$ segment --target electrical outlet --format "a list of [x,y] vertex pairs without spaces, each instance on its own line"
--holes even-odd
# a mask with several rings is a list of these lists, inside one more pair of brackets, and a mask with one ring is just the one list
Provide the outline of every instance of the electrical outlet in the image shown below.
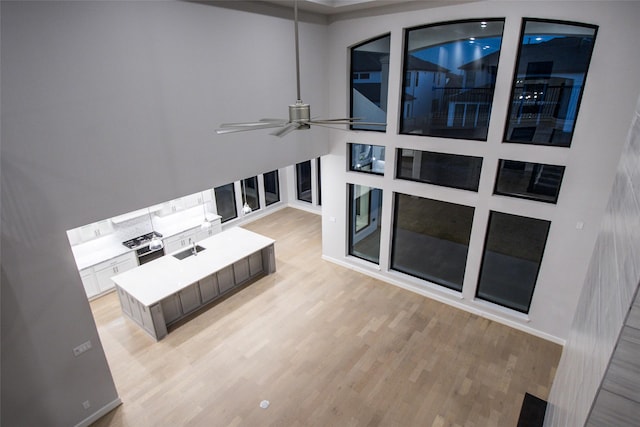
[[89,409],[91,405],[90,406],[90,401],[86,400],[87,401],[82,402],[82,405],[84,409]]
[[83,353],[91,349],[92,347],[91,341],[90,340],[81,344],[73,349],[74,356],[78,356]]

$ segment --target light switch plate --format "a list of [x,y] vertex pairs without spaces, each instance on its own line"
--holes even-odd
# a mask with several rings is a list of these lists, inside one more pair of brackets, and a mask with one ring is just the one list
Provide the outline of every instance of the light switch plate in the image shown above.
[[92,347],[91,341],[90,340],[81,344],[73,349],[74,356],[78,356],[83,353],[91,349]]

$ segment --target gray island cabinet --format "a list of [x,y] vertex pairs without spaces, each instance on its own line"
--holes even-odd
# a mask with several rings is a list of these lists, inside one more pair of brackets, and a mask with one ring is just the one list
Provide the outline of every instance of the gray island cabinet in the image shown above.
[[274,240],[239,227],[235,227],[198,242],[201,249],[194,255],[190,248],[184,248],[175,253],[167,255],[111,278],[115,284],[123,313],[158,341],[166,336],[168,326],[207,304],[212,302],[237,287],[261,275],[274,273],[276,269],[275,263]]

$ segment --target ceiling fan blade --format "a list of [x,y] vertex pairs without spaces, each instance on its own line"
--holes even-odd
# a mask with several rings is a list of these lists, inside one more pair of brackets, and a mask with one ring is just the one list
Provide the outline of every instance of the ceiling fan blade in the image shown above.
[[221,128],[242,127],[258,127],[258,128],[266,125],[270,125],[273,123],[268,122],[264,122],[258,121],[260,122],[248,122],[228,123],[224,123],[220,125]]
[[259,122],[264,123],[269,123],[285,125],[286,124],[289,122],[287,119],[275,118],[263,118],[259,120]]
[[343,121],[358,121],[363,119],[361,118],[350,117],[342,118],[338,118],[326,119],[315,117],[311,119],[312,123],[314,121],[326,122]]
[[357,125],[382,126],[386,126],[386,123],[374,122],[363,122],[355,120],[343,119],[330,119],[328,120],[312,120],[307,123],[312,124],[330,124],[334,125],[338,124]]
[[247,125],[240,124],[232,125],[230,124],[222,125],[223,127],[216,129],[216,134],[224,134],[238,132],[273,128],[280,127],[283,125],[277,124],[266,123],[262,123],[259,125],[254,124],[256,123],[252,123]]
[[300,127],[300,124],[296,122],[292,122],[278,130],[272,132],[269,134],[276,136],[281,137]]

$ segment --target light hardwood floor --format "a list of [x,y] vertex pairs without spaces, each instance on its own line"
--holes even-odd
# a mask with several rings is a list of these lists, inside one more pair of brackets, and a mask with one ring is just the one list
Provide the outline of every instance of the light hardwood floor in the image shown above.
[[[560,346],[321,260],[321,217],[288,207],[244,227],[276,239],[277,272],[259,280],[173,329],[166,338],[157,343],[121,315],[116,294],[110,294],[91,303],[100,336],[123,404],[94,424],[105,426],[515,426],[525,391],[546,399],[561,352]],[[258,406],[263,399],[271,401],[267,410]]]

